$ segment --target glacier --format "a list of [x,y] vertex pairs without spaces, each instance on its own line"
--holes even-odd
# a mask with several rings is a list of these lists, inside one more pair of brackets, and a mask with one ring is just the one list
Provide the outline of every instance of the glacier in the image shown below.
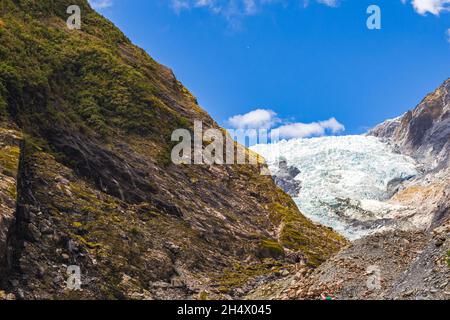
[[259,144],[250,148],[265,158],[270,171],[273,175],[277,172],[280,159],[286,160],[288,166],[296,167],[300,172],[294,179],[301,182],[301,189],[298,195],[293,197],[301,212],[315,222],[332,228],[343,235],[352,240],[374,232],[383,227],[391,212],[401,210],[401,206],[387,201],[392,195],[392,189],[396,184],[414,177],[420,174],[420,169],[415,160],[410,157],[397,153],[390,145],[373,136],[358,135],[356,136],[334,136],[299,139],[285,140],[272,144]]

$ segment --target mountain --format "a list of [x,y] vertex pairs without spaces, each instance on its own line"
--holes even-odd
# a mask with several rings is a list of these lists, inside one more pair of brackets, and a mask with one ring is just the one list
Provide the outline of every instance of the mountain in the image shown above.
[[410,155],[429,166],[425,169],[430,171],[430,166],[437,169],[449,167],[450,157],[450,79],[448,79],[435,91],[427,96],[416,108],[396,119],[387,121],[374,128],[368,134],[381,138],[394,144],[401,153]]
[[[363,165],[363,172],[368,175],[362,180],[368,186],[361,188],[354,184],[347,184],[347,196],[353,201],[352,189],[364,194],[375,180],[389,196],[382,201],[393,208],[388,212],[384,212],[382,229],[354,241],[313,271],[303,270],[286,278],[263,284],[249,294],[248,298],[298,299],[320,299],[327,297],[338,299],[435,299],[449,300],[450,296],[450,165],[449,161],[450,121],[449,79],[427,97],[413,110],[396,119],[386,121],[370,131],[368,136],[321,138],[314,143],[302,141],[284,143],[290,157],[286,156],[289,165],[301,164],[304,168],[309,161],[301,157],[305,152],[313,165],[309,173],[317,171],[322,178],[321,190],[326,190],[329,195],[341,190],[339,180],[355,182],[345,178],[345,170],[353,170],[349,177],[359,176],[353,172]],[[418,172],[407,179],[399,179],[394,183],[389,183],[384,179],[397,170],[395,157],[413,157],[417,164]],[[372,211],[361,211],[359,219],[376,226],[381,221],[371,218]],[[384,144],[383,159],[378,161],[379,154],[369,147],[373,144]],[[300,150],[296,144],[309,144],[314,146]],[[334,207],[335,214],[348,208]],[[332,157],[332,161],[322,161],[328,157]],[[343,148],[346,139],[348,146]],[[341,159],[348,159],[343,164]]]
[[[169,160],[172,148],[171,133],[178,128],[193,130],[193,120],[202,121],[204,128],[220,128],[198,104],[195,98],[175,77],[171,70],[159,64],[132,43],[110,22],[94,11],[85,0],[5,0],[0,14],[0,261],[0,298],[37,299],[173,299],[239,298],[259,283],[284,276],[300,262],[310,269],[318,266],[348,242],[330,229],[315,224],[301,214],[292,199],[276,186],[271,178],[260,174],[265,165],[175,165]],[[82,30],[68,30],[66,23],[70,4],[81,7]],[[80,267],[82,291],[69,290],[66,285],[71,275],[69,266]]]
[[419,212],[414,215],[417,223],[426,225],[430,229],[440,225],[449,216],[450,184],[450,79],[448,79],[433,92],[428,95],[419,103],[417,107],[393,121],[388,121],[379,125],[369,132],[369,134],[378,137],[395,148],[400,153],[412,156],[421,166],[422,175],[400,187],[394,198],[400,202],[415,204]]

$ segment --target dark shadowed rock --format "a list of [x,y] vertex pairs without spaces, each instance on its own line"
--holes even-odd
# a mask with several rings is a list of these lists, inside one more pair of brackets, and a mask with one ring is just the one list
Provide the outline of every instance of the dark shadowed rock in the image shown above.
[[287,161],[284,159],[279,162],[279,167],[277,172],[273,176],[275,183],[288,194],[293,197],[297,197],[301,189],[301,182],[295,179],[300,173],[299,169],[293,166],[288,166]]

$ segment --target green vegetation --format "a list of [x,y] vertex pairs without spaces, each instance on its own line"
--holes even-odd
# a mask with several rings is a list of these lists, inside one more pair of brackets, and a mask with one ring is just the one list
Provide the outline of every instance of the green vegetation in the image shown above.
[[262,258],[279,258],[285,255],[284,249],[277,241],[270,239],[265,239],[260,242],[260,243],[258,251],[258,255]]
[[[0,121],[4,121],[6,119],[7,115],[7,109],[6,94],[6,88],[2,85],[4,84],[0,83]],[[0,33],[1,35],[1,31]]]
[[278,272],[283,268],[283,264],[281,262],[271,259],[265,259],[260,263],[256,264],[246,265],[238,263],[233,266],[233,268],[225,270],[222,275],[219,279],[219,292],[224,293],[224,294],[229,293],[232,289],[241,287],[258,277],[268,275],[273,273]]
[[0,149],[0,172],[5,175],[15,178],[17,174],[18,165],[19,159],[19,155],[20,151],[18,147],[11,146],[7,146],[2,149]]
[[316,267],[326,260],[329,256],[335,252],[346,243],[345,239],[328,228],[316,225],[298,212],[291,198],[280,191],[277,195],[278,199],[271,206],[271,219],[274,224],[281,224],[282,226],[279,238],[280,244],[289,249],[302,252],[306,256],[309,266]]
[[[84,18],[83,33],[68,30],[60,21],[31,19],[22,12],[13,10],[2,17],[3,25],[3,33],[0,42],[0,116],[5,117],[7,113],[18,120],[30,133],[56,127],[88,132],[107,139],[112,134],[129,133],[163,139],[175,128],[189,126],[187,120],[173,111],[161,98],[162,95],[186,95],[172,82],[177,80],[156,76],[154,71],[160,67],[141,50],[131,45],[128,39],[119,31],[107,22],[85,6],[85,1],[77,1],[84,7]],[[33,6],[38,17],[54,14],[54,8],[64,8],[49,1],[35,2],[21,1],[19,6]],[[14,8],[10,1],[6,1],[7,7]],[[57,1],[63,3],[68,1]]]
[[202,301],[206,301],[209,300],[208,297],[208,293],[204,291],[201,291],[199,295],[198,300]]

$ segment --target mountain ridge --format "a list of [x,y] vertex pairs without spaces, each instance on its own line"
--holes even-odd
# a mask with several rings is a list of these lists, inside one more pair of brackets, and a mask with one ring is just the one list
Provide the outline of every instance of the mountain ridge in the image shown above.
[[[300,213],[292,199],[276,186],[270,177],[260,175],[262,164],[222,166],[192,165],[173,165],[170,160],[172,130],[182,128],[192,131],[193,120],[202,121],[205,128],[220,128],[198,105],[194,96],[176,79],[171,70],[155,62],[141,49],[136,47],[110,22],[99,15],[83,0],[48,0],[44,1],[6,0],[0,16],[0,91],[1,139],[0,166],[14,169],[0,186],[1,203],[11,203],[8,217],[0,215],[0,266],[0,298],[35,299],[180,299],[237,298],[261,282],[283,276],[302,262],[309,269],[316,267],[348,242],[330,229],[312,223]],[[67,6],[77,4],[82,9],[82,30],[68,30],[65,22]],[[79,266],[83,292],[67,289],[67,268],[71,265]],[[15,140],[13,149],[8,143]]]
[[426,164],[438,169],[449,166],[450,156],[450,79],[447,80],[433,92],[427,95],[414,109],[407,112],[398,118],[384,122],[369,131],[369,134],[383,139],[394,144],[402,153],[407,154]]

